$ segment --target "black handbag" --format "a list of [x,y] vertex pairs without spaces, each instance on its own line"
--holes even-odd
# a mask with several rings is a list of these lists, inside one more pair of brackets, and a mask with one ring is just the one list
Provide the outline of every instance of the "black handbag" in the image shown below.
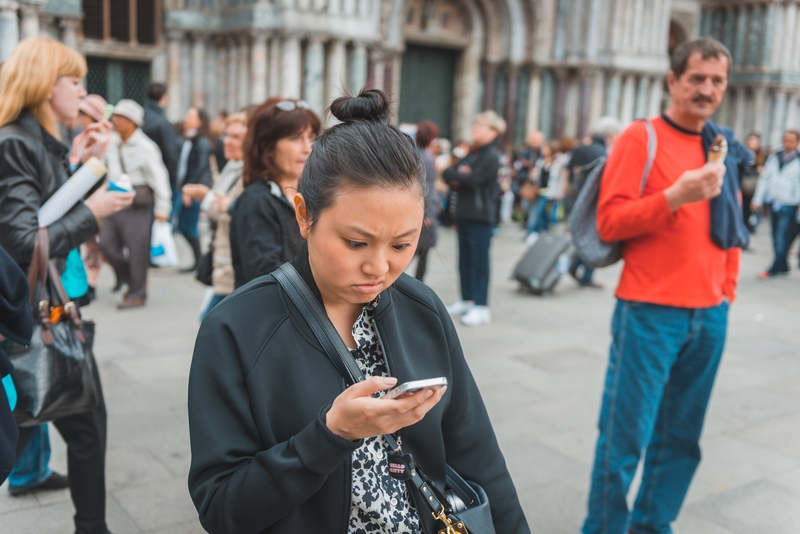
[[197,265],[196,280],[207,286],[213,286],[213,242],[212,244],[211,250],[201,256]]
[[99,402],[98,387],[94,377],[95,362],[92,351],[94,335],[94,323],[82,320],[78,308],[66,295],[55,264],[48,260],[49,250],[49,236],[46,228],[39,228],[28,277],[32,309],[34,313],[34,329],[31,345],[25,346],[9,343],[7,353],[14,366],[12,376],[18,395],[14,416],[19,427],[34,426],[67,416],[80,414],[96,408]]
[[[438,534],[495,534],[488,498],[482,487],[476,483],[464,479],[450,466],[446,464],[446,484],[445,493],[441,492],[416,464],[411,459],[408,467],[413,489],[417,491],[415,502],[425,502],[430,509],[432,516],[444,525]],[[272,274],[301,313],[332,362],[349,385],[366,379],[318,301],[294,267],[289,263],[285,263]],[[391,448],[397,452],[400,448],[393,436],[388,434],[383,436]]]

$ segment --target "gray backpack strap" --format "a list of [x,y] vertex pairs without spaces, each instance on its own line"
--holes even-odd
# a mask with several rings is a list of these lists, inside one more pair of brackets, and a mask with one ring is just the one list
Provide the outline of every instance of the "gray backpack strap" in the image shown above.
[[657,137],[653,126],[649,119],[644,119],[644,121],[648,135],[648,158],[646,163],[641,181],[640,190],[640,197],[643,195],[647,181],[653,165],[657,150]]

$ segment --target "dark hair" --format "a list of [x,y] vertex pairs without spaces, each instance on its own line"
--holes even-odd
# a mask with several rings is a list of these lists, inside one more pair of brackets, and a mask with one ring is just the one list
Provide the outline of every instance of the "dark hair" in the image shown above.
[[727,59],[727,74],[730,75],[732,64],[732,57],[730,52],[726,46],[718,40],[708,37],[704,37],[693,40],[686,41],[677,47],[673,53],[671,60],[671,69],[676,79],[679,79],[685,72],[687,68],[689,59],[694,53],[699,52],[703,60],[723,57]]
[[379,89],[362,90],[357,96],[344,96],[334,100],[329,109],[330,113],[342,123],[332,127],[317,139],[304,168],[298,188],[305,200],[308,217],[313,224],[322,212],[334,203],[338,192],[347,187],[417,188],[423,199],[426,193],[426,172],[418,151],[412,139],[395,127],[388,124],[390,102],[386,94]]
[[248,114],[248,130],[243,145],[244,156],[243,177],[243,182],[246,187],[253,183],[270,178],[278,178],[281,172],[274,159],[274,152],[276,145],[279,140],[301,132],[310,127],[315,136],[320,132],[321,124],[320,118],[309,108],[297,106],[292,111],[285,111],[276,106],[279,102],[285,101],[297,103],[297,100],[274,97],[265,101]]
[[417,125],[416,141],[418,146],[422,148],[427,148],[434,139],[438,137],[439,133],[439,129],[437,125],[431,121],[427,120],[423,120]]
[[161,83],[151,83],[148,88],[147,93],[147,99],[153,100],[157,102],[161,100],[161,99],[167,91],[167,89],[165,85]]
[[202,108],[195,106],[193,106],[188,109],[194,109],[197,111],[200,122],[201,123],[194,138],[197,139],[201,137],[204,137],[211,140],[210,123],[210,119],[208,113]]

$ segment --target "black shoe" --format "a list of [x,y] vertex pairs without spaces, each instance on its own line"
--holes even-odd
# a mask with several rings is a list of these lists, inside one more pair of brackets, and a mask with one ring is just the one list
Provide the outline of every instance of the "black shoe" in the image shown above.
[[24,488],[9,488],[9,493],[13,496],[21,496],[43,490],[55,490],[64,489],[69,486],[69,481],[68,476],[53,472],[45,481],[35,486]]
[[197,266],[196,264],[192,266],[191,267],[179,269],[179,273],[186,274],[192,273],[196,271],[197,270]]
[[122,280],[118,278],[117,278],[114,286],[111,291],[112,293],[116,293],[120,291],[122,288],[124,284]]

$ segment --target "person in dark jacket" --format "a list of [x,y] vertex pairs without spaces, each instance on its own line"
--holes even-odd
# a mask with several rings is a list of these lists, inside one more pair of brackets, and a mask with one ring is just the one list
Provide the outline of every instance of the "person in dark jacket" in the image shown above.
[[444,171],[443,176],[448,185],[459,193],[456,209],[456,220],[459,250],[459,269],[462,298],[447,308],[452,315],[461,316],[461,322],[469,327],[491,323],[491,315],[488,305],[488,294],[490,270],[489,248],[497,216],[499,186],[498,182],[499,160],[495,145],[495,140],[505,132],[506,122],[493,111],[485,111],[475,118],[472,129],[473,147],[468,155],[459,162]]
[[211,168],[210,164],[211,146],[208,138],[209,132],[209,119],[207,113],[200,108],[192,107],[187,111],[183,122],[184,140],[181,146],[177,169],[176,186],[173,192],[173,211],[172,218],[177,217],[178,221],[177,227],[192,248],[194,259],[193,265],[180,271],[185,273],[194,272],[197,268],[201,253],[198,225],[200,212],[200,203],[192,199],[190,195],[182,193],[182,187],[187,184],[201,184],[210,188],[212,184]]
[[[47,39],[30,39],[20,43],[0,70],[0,244],[26,273],[31,262],[38,229],[38,209],[68,180],[68,148],[58,138],[57,123],[72,123],[77,119],[79,101],[87,94],[81,81],[87,71],[86,59],[61,43]],[[99,397],[98,407],[92,411],[55,420],[54,424],[66,442],[70,491],[76,510],[74,521],[77,534],[106,534],[104,469],[105,465],[106,415],[99,378],[96,373]],[[129,206],[133,202],[134,193],[115,193],[102,186],[83,202],[79,202],[49,227],[49,257],[63,262],[69,252],[98,232],[97,219],[108,216]],[[31,427],[20,428],[17,450],[18,457],[29,441]],[[101,134],[102,125],[97,125],[98,139],[110,137]],[[93,153],[89,143],[86,154]]]
[[163,162],[168,171],[171,188],[175,190],[177,178],[178,156],[178,145],[174,127],[166,118],[164,112],[168,98],[166,85],[159,83],[152,83],[147,90],[147,99],[144,105],[144,122],[141,129],[160,149]]
[[[331,104],[331,113],[342,122],[319,137],[303,173],[295,200],[298,225],[307,243],[291,262],[324,310],[366,379],[348,387],[301,315],[273,277],[262,277],[237,290],[209,313],[198,334],[189,381],[189,416],[192,457],[188,486],[203,526],[209,533],[303,533],[364,534],[368,532],[432,533],[441,529],[416,486],[390,477],[387,434],[393,434],[403,452],[412,455],[416,464],[440,489],[445,487],[446,464],[487,491],[495,530],[507,534],[527,534],[529,529],[478,390],[466,362],[451,319],[433,290],[402,272],[412,260],[422,227],[425,198],[424,167],[412,140],[387,122],[389,98],[378,90],[368,90],[355,97],[341,97]],[[403,398],[379,398],[400,382],[440,376],[448,378],[447,388],[426,388]]]
[[271,98],[256,108],[249,117],[247,134],[244,143],[243,192],[231,207],[230,242],[236,288],[260,276],[267,274],[296,255],[302,242],[295,216],[293,200],[304,165],[310,153],[313,140],[320,131],[320,119],[304,101]]
[[428,251],[436,245],[437,237],[437,221],[439,213],[439,196],[436,190],[436,182],[437,174],[433,155],[430,150],[432,144],[439,134],[439,128],[435,123],[425,120],[418,124],[415,140],[426,171],[426,181],[427,191],[425,217],[423,224],[423,229],[416,252],[418,259],[415,276],[418,280],[422,281],[426,271]]

